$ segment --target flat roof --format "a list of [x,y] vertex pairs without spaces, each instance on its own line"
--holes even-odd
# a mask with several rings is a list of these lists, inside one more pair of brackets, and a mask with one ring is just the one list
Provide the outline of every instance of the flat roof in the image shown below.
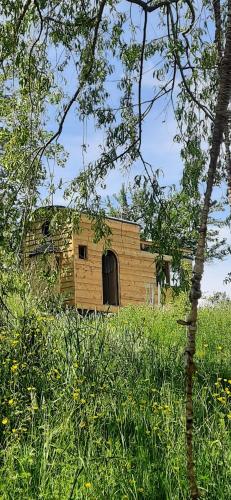
[[[140,224],[136,222],[132,221],[123,218],[108,216],[110,215],[105,214],[105,218],[110,220],[114,220],[120,222],[135,225],[140,226]],[[49,205],[37,207],[33,212],[38,211],[42,209],[46,210],[46,209],[50,210],[55,209],[62,209],[69,208],[62,205],[57,205],[53,204],[55,205]],[[75,210],[74,207],[73,210]],[[82,212],[83,214],[85,213],[83,212]]]
[[136,222],[121,218],[114,217],[108,216],[106,214],[106,219],[113,220],[120,222],[134,225],[139,226],[140,226],[140,224]]

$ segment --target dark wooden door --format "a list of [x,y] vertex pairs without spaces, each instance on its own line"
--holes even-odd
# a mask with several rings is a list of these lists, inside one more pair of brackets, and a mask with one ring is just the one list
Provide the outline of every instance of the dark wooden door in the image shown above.
[[112,251],[108,251],[107,254],[102,255],[102,263],[103,285],[103,303],[110,305],[119,305],[118,288],[118,268],[117,259],[115,255]]

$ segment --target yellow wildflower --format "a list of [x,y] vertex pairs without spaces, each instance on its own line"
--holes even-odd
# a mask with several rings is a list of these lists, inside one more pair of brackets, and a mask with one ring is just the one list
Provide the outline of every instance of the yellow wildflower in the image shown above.
[[19,342],[19,340],[13,340],[12,339],[11,344],[13,347],[17,345]]
[[90,482],[86,482],[84,485],[86,489],[87,488],[88,489],[92,487],[92,484]]
[[7,419],[6,417],[2,419],[2,423],[3,425],[7,425],[9,422],[8,417]]
[[19,364],[18,363],[14,363],[11,367],[11,371],[12,373],[16,373],[17,369],[18,371]]
[[79,399],[80,395],[80,390],[79,389],[75,389],[73,392],[73,398],[75,401]]
[[223,404],[225,404],[226,401],[224,397],[221,396],[216,399]]
[[8,403],[11,407],[14,403],[14,399],[9,399],[8,402]]

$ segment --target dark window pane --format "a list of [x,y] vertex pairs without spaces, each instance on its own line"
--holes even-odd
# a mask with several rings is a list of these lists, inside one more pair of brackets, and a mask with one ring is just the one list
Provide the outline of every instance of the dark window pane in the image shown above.
[[49,236],[50,234],[50,225],[49,221],[45,221],[42,225],[42,234],[45,236]]
[[78,249],[79,251],[79,258],[82,259],[87,259],[87,246],[85,245],[79,245]]

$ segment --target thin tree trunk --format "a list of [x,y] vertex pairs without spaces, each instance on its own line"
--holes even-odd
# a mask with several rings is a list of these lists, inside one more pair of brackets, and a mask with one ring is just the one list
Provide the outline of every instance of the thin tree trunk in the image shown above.
[[195,351],[195,343],[197,328],[198,300],[201,296],[201,282],[204,269],[205,251],[208,217],[212,191],[225,126],[227,117],[227,110],[231,95],[231,0],[228,0],[228,7],[226,37],[224,56],[221,62],[220,71],[220,79],[216,110],[212,133],[212,145],[211,147],[206,189],[201,216],[199,235],[192,278],[190,296],[191,307],[187,323],[187,344],[185,352],[186,358],[186,431],[187,453],[187,469],[190,491],[190,496],[192,500],[198,499],[200,495],[195,472],[193,445],[193,384],[195,369],[194,357]]
[[230,114],[230,110],[227,117],[227,120],[225,130],[225,160],[226,164],[227,184],[227,196],[229,205],[231,208],[231,162],[230,137],[231,119]]
[[[231,142],[230,138],[231,116],[230,109],[227,114],[227,118],[224,133],[225,141],[225,157],[227,180],[227,194],[228,202],[231,208],[231,157],[230,142]],[[217,47],[218,61],[218,72],[220,69],[220,65],[222,60],[223,52],[223,39],[222,24],[221,13],[220,0],[213,0],[213,5],[215,24],[215,39],[214,41]]]

